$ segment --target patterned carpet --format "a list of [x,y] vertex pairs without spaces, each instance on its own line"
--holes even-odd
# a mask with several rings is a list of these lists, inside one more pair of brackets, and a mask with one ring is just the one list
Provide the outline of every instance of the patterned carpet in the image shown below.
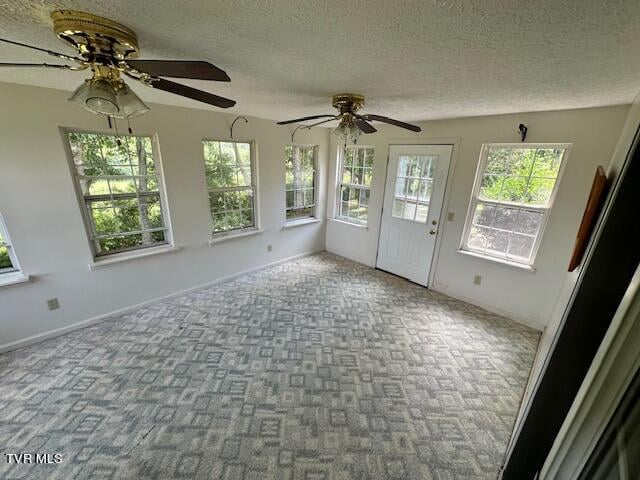
[[[75,479],[225,479],[232,480],[463,479],[496,477],[539,340],[539,333],[470,305],[427,290],[393,276],[325,253],[293,261],[148,307],[101,324],[0,356],[0,478]],[[8,465],[5,453],[62,453],[60,464]]]

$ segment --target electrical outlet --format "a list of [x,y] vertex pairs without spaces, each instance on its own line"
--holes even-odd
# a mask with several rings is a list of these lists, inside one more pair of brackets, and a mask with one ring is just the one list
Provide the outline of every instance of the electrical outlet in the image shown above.
[[268,245],[267,247],[267,251],[270,252],[272,251],[272,245]]
[[454,219],[454,212],[448,212],[447,215],[447,221],[452,222]]
[[482,277],[479,275],[474,275],[473,283],[476,285],[480,285]]
[[47,299],[47,305],[49,310],[54,310],[59,308],[59,302],[57,298]]

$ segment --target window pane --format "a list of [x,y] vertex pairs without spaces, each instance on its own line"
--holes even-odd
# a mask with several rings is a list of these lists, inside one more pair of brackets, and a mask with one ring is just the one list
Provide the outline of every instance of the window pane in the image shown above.
[[512,231],[514,227],[517,214],[518,214],[518,210],[510,208],[496,207],[492,227],[495,228]]
[[497,201],[503,200],[502,193],[502,187],[505,177],[492,174],[485,174],[483,178],[480,189],[480,198],[488,200]]
[[397,178],[396,180],[395,195],[397,197],[404,197],[405,195],[406,190],[407,180],[406,178]]
[[424,179],[420,185],[419,198],[421,201],[430,202],[430,200],[432,193],[433,180]]
[[533,235],[537,233],[541,223],[543,215],[541,212],[535,212],[531,211],[521,210],[519,213],[515,226],[515,231],[521,233]]
[[473,223],[477,225],[491,226],[495,213],[495,207],[493,206],[478,203],[476,207],[476,211],[473,218]]
[[525,203],[525,193],[527,189],[527,178],[518,176],[510,176],[504,178],[504,182],[502,186],[502,190],[500,198],[498,200],[506,201],[516,203]]
[[493,230],[493,229],[488,232],[487,236],[486,249],[491,250],[495,252],[506,253],[507,247],[508,247],[510,234],[499,230]]
[[[76,180],[80,191],[85,198],[83,206],[92,227],[91,235],[95,256],[103,255],[132,248],[154,245],[166,241],[165,234],[147,231],[152,229],[163,228],[164,223],[160,198],[160,186],[155,164],[151,137],[121,136],[75,132],[71,132],[67,136],[74,165],[77,173]],[[122,235],[126,232],[141,232],[134,235]],[[103,238],[95,239],[96,235]]]
[[392,212],[392,216],[398,218],[402,218],[403,216],[404,202],[403,200],[394,199],[393,204]]
[[526,204],[542,205],[548,205],[555,182],[555,179],[532,178],[529,185],[529,189],[527,193]]
[[403,218],[409,220],[414,220],[416,211],[416,204],[412,202],[406,202],[403,214]]
[[516,234],[514,234],[511,239],[508,252],[509,256],[519,257],[528,260],[531,254],[533,247],[535,238],[533,237]]
[[409,167],[411,162],[411,158],[407,156],[401,155],[399,158],[398,163],[397,176],[402,177],[410,176],[409,175]]
[[429,206],[424,204],[418,204],[417,208],[416,213],[415,221],[418,222],[422,223],[426,223],[428,214]]
[[[9,255],[8,248],[5,246],[0,246],[0,270],[3,269],[11,269],[14,268]],[[2,241],[1,238],[0,241]]]
[[205,161],[205,169],[208,188],[218,188],[242,186],[252,186],[252,181],[250,144],[246,143],[210,141],[203,141]]
[[473,249],[477,250],[484,251],[485,246],[487,241],[487,236],[490,230],[488,228],[473,226],[470,230],[469,240],[468,238],[467,246]]

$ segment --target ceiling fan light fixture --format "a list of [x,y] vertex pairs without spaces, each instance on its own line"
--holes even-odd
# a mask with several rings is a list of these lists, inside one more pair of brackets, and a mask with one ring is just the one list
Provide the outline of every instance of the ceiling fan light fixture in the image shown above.
[[362,132],[353,122],[346,119],[343,119],[338,126],[333,130],[333,134],[339,138],[344,141],[349,141],[356,142],[362,133]]
[[113,115],[119,111],[118,103],[114,89],[108,81],[103,79],[96,79],[92,78],[86,80],[77,88],[69,99],[69,101],[94,114]]
[[86,108],[95,113],[106,115],[114,115],[119,112],[118,99],[117,101],[115,90],[109,81],[104,79],[92,79],[89,83],[89,88],[85,102]]
[[121,81],[116,90],[116,96],[119,107],[118,113],[114,115],[117,118],[132,118],[147,113],[150,109],[135,93],[127,84]]

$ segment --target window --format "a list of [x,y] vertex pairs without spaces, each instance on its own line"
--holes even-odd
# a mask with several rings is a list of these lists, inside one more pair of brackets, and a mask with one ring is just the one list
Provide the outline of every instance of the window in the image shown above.
[[251,144],[246,142],[203,140],[207,188],[209,195],[210,210],[213,223],[213,235],[217,234],[244,229],[256,227],[256,201],[257,196],[255,162]]
[[353,146],[347,146],[342,151],[339,174],[337,217],[343,220],[360,224],[367,224],[368,208],[373,169],[374,149],[369,147]]
[[0,214],[0,275],[7,273],[19,272],[20,268],[5,225],[2,217]]
[[464,234],[462,249],[485,256],[525,265],[532,265],[555,194],[562,169],[569,149],[569,145],[515,145],[491,144],[483,146]]
[[413,156],[401,155],[398,160],[392,215],[394,217],[426,224],[437,163],[437,157],[420,155]]
[[67,137],[77,191],[80,197],[82,209],[93,253],[97,257],[169,243],[169,234],[164,212],[160,167],[151,136],[131,136],[76,132],[68,132]]
[[316,155],[317,148],[313,146],[303,146],[289,145],[285,147],[285,166],[286,170],[285,174],[286,204],[286,221],[292,221],[315,216]]

